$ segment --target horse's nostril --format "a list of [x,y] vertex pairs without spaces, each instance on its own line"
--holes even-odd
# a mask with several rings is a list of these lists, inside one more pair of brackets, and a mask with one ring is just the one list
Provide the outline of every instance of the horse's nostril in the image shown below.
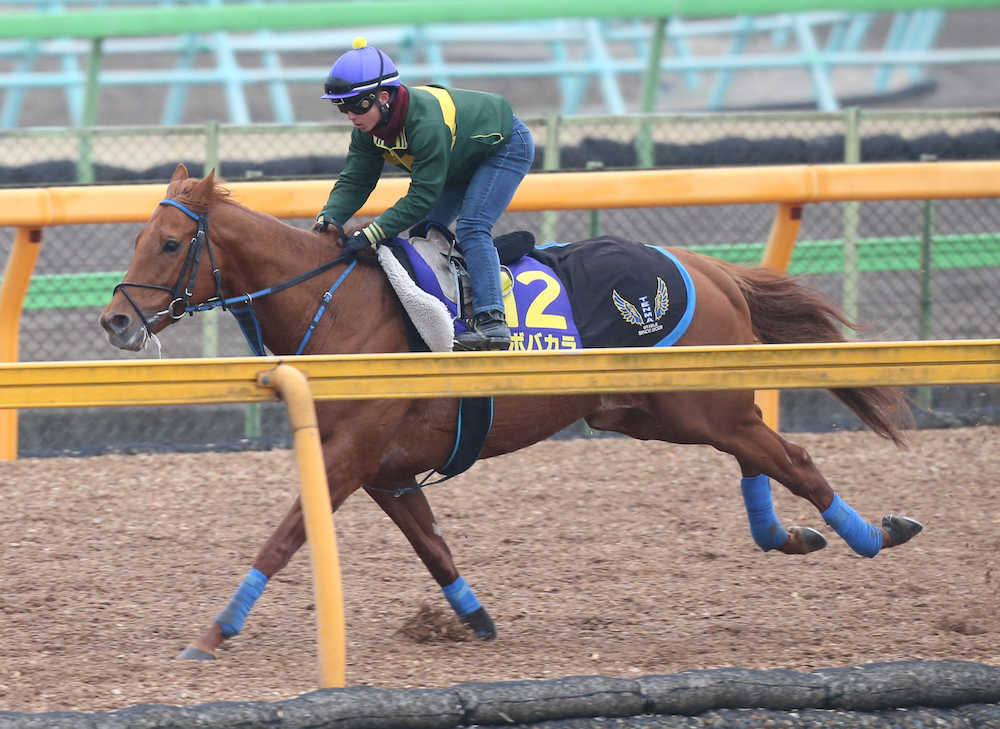
[[109,317],[106,317],[103,322],[107,330],[117,333],[123,333],[130,327],[130,317],[125,314],[116,314]]

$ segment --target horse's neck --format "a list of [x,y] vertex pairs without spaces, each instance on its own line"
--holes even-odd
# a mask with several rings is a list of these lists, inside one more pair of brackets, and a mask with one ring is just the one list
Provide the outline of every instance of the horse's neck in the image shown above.
[[333,257],[333,251],[322,249],[316,240],[308,241],[304,239],[315,237],[266,215],[226,202],[212,209],[209,231],[211,244],[224,253],[225,263],[222,271],[226,296],[232,296],[261,290],[293,277]]
[[[328,262],[340,254],[324,238],[293,227],[272,217],[225,202],[212,214],[217,224],[209,227],[214,233],[215,243],[225,254],[225,264],[220,264],[226,298],[269,289]],[[311,337],[306,353],[320,353],[395,350],[391,344],[384,344],[385,349],[373,349],[370,334],[389,314],[391,293],[379,269],[358,263],[338,287]],[[345,270],[346,265],[337,265],[330,270],[278,293],[260,297],[253,302],[266,348],[277,354],[292,354],[296,352],[326,292]]]

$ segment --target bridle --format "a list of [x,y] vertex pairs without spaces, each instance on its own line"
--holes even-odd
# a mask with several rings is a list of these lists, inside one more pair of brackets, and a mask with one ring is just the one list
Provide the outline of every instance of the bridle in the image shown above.
[[[154,284],[123,281],[115,286],[113,293],[121,292],[140,318],[148,334],[152,335],[152,327],[164,317],[169,316],[174,320],[179,319],[186,313],[194,313],[189,304],[198,274],[199,265],[203,250],[207,250],[216,287],[216,295],[207,301],[218,301],[224,311],[228,308],[222,293],[221,275],[215,261],[214,254],[209,244],[208,231],[208,213],[198,214],[173,199],[163,199],[157,205],[170,205],[180,210],[197,222],[197,230],[190,243],[185,261],[176,281],[172,287]],[[164,310],[157,312],[148,320],[129,293],[129,288],[139,288],[166,291],[170,296],[170,302]]]
[[[254,353],[261,356],[266,355],[258,321],[252,305],[253,300],[292,287],[326,271],[338,264],[350,260],[349,264],[322,298],[318,308],[295,354],[301,354],[322,316],[334,292],[357,264],[353,254],[343,254],[332,260],[282,283],[251,293],[225,298],[222,289],[222,278],[209,242],[208,229],[208,213],[196,213],[174,199],[165,198],[157,204],[175,207],[197,222],[197,230],[191,240],[184,264],[173,286],[123,281],[115,286],[113,293],[121,292],[141,320],[148,336],[153,337],[152,327],[167,315],[176,320],[187,314],[219,308],[234,315]],[[129,293],[128,288],[150,289],[167,292],[170,296],[170,302],[166,308],[147,318]],[[215,295],[200,304],[190,305],[193,294],[203,251],[207,251],[215,284]]]

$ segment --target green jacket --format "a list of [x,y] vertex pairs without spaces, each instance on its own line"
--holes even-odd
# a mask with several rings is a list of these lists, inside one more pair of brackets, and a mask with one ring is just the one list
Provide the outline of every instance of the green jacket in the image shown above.
[[445,186],[467,182],[478,166],[508,139],[512,131],[513,113],[508,101],[496,94],[435,86],[408,87],[409,103],[402,130],[394,142],[389,143],[357,129],[353,130],[346,163],[322,211],[326,217],[344,223],[366,202],[380,177],[385,160],[410,172],[411,181],[407,194],[363,229],[373,243],[390,238],[422,220],[438,200]]

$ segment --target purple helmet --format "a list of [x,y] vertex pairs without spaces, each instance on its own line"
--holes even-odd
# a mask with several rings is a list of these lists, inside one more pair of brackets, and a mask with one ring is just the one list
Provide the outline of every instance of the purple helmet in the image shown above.
[[375,46],[369,46],[363,37],[354,38],[353,49],[340,56],[330,69],[325,84],[325,93],[321,98],[335,101],[351,98],[369,92],[373,92],[382,87],[398,87],[400,83],[398,70],[390,57]]

